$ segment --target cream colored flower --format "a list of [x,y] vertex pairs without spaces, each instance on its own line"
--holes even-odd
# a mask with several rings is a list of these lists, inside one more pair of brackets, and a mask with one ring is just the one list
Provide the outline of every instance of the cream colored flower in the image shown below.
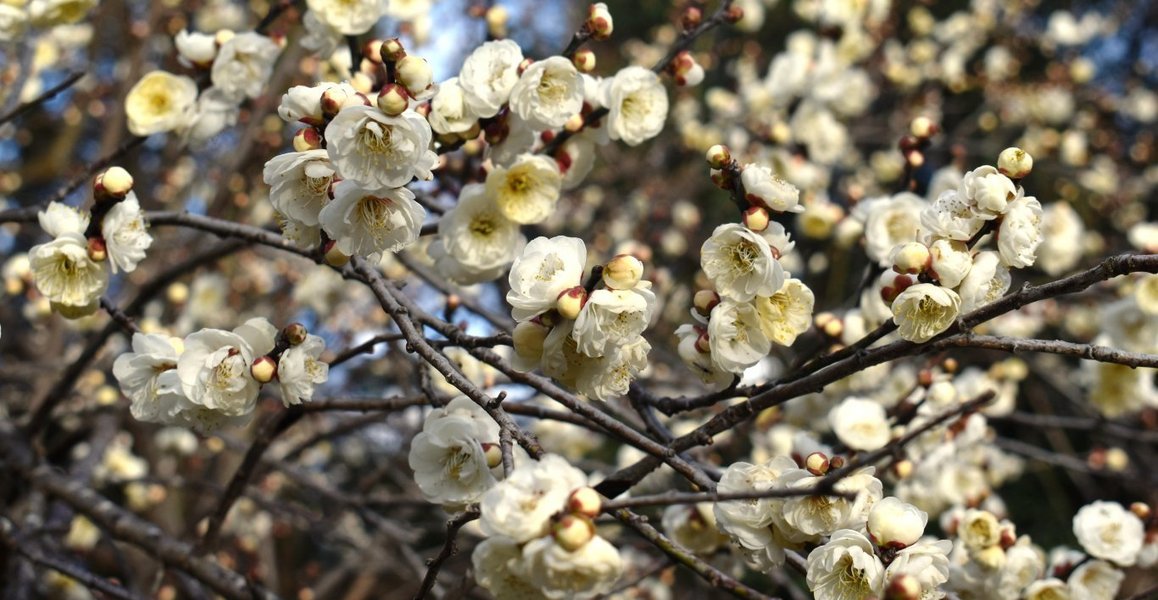
[[577,550],[567,551],[550,536],[531,541],[522,550],[521,576],[540,590],[545,597],[552,599],[588,599],[608,593],[623,573],[624,565],[617,549],[603,538],[596,536]]
[[255,98],[260,95],[272,72],[273,66],[280,52],[280,47],[269,38],[255,32],[246,32],[235,35],[220,47],[211,69],[212,84],[223,93],[226,98],[238,102],[246,98]]
[[828,542],[812,551],[807,558],[807,581],[817,600],[840,600],[861,599],[879,596],[884,584],[884,567],[875,554],[872,543],[860,533],[850,530],[841,530],[834,533]]
[[562,127],[570,117],[581,112],[583,100],[583,83],[576,68],[569,59],[561,56],[554,56],[535,62],[526,68],[511,91],[510,104],[512,111],[536,129],[556,129]]
[[772,341],[763,333],[760,317],[755,307],[749,302],[740,303],[725,297],[712,311],[708,326],[710,348],[712,360],[720,369],[733,373],[740,374],[770,353]]
[[433,135],[427,120],[410,109],[396,117],[389,116],[372,106],[355,105],[343,108],[325,128],[326,150],[338,171],[344,179],[358,183],[367,190],[403,187],[414,179],[428,180],[432,178],[432,170],[438,165],[438,157],[430,148]]
[[89,257],[87,241],[80,233],[64,233],[52,241],[32,247],[29,252],[31,274],[38,290],[66,317],[73,318],[90,314],[96,310],[99,298],[108,285],[108,273],[103,264],[95,262]]
[[801,281],[792,277],[783,284],[782,288],[770,297],[756,296],[753,301],[760,318],[761,328],[766,336],[774,342],[784,346],[791,346],[799,335],[807,331],[812,325],[812,318],[815,299],[813,292]]
[[710,238],[705,241],[701,249],[701,266],[721,296],[741,302],[748,302],[758,295],[771,296],[783,287],[785,280],[784,270],[773,253],[772,246],[760,235],[739,224],[731,223],[718,226]]
[[183,127],[191,116],[197,99],[197,85],[191,78],[172,74],[164,71],[151,71],[136,83],[125,98],[125,109],[130,132],[138,136],[145,136],[155,133],[174,130]]
[[887,444],[891,437],[890,428],[884,406],[872,400],[854,397],[849,397],[829,411],[828,421],[839,440],[851,449],[869,451],[878,449]]
[[1005,294],[1011,284],[1011,276],[1008,267],[1001,263],[998,253],[990,251],[979,252],[974,258],[973,264],[968,273],[957,288],[961,303],[960,309],[962,313],[967,313],[999,299]]
[[508,102],[512,90],[519,79],[518,67],[524,58],[518,44],[511,40],[488,41],[471,53],[464,62],[459,75],[459,83],[464,93],[466,102],[473,112],[483,119],[495,116],[503,105]]
[[341,251],[350,256],[362,256],[376,262],[383,252],[395,252],[415,242],[425,216],[425,209],[415,201],[413,192],[406,188],[385,189],[377,192],[371,192],[361,188],[354,181],[344,180],[334,186],[334,199],[319,212],[319,223]]
[[126,272],[134,271],[138,263],[145,258],[147,249],[151,246],[153,239],[149,233],[139,202],[134,192],[130,191],[124,199],[114,205],[105,216],[101,224],[101,234],[105,241],[110,266],[114,274],[118,272],[118,267]]
[[457,283],[468,284],[495,279],[501,275],[526,243],[517,224],[504,216],[491,196],[487,194],[483,184],[468,184],[460,191],[458,205],[439,219],[439,238],[431,244],[428,251],[440,273]]
[[552,214],[561,192],[562,178],[557,165],[553,159],[541,155],[523,154],[510,167],[498,167],[489,173],[486,180],[486,192],[492,197],[504,216],[514,222],[522,224],[532,224],[541,222]]
[[956,319],[961,308],[961,298],[952,290],[932,284],[921,283],[913,285],[907,288],[896,297],[892,304],[893,320],[898,326],[900,336],[906,340],[919,343],[927,341],[949,328]]
[[610,110],[607,119],[609,137],[614,140],[621,140],[630,146],[634,146],[654,137],[662,131],[668,112],[668,102],[667,93],[657,74],[645,67],[631,66],[620,70],[613,78],[604,81],[606,88],[603,104]]
[[1109,561],[1121,566],[1130,566],[1134,564],[1143,545],[1145,534],[1144,523],[1135,515],[1116,502],[1096,501],[1081,508],[1073,518],[1073,531],[1082,547],[1092,556]]
[[314,13],[321,22],[343,35],[360,35],[370,30],[385,13],[388,7],[388,0],[307,0],[307,5],[310,11]]

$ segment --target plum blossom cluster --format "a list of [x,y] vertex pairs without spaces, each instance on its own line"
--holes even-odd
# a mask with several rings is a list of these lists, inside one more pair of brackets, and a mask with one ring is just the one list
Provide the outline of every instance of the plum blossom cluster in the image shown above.
[[544,374],[592,399],[605,400],[625,394],[631,382],[647,365],[647,355],[651,347],[642,334],[649,324],[656,307],[656,299],[649,281],[643,279],[643,263],[631,255],[618,255],[605,265],[593,267],[586,283],[583,279],[587,257],[586,246],[581,239],[559,236],[532,240],[515,260],[509,275],[510,290],[506,296],[517,324],[514,331],[514,367],[523,370],[540,369]]
[[[1092,343],[1142,353],[1158,353],[1158,274],[1147,274],[1122,282],[1123,297],[1102,307],[1098,318],[1099,332]],[[1103,416],[1114,418],[1137,413],[1148,407],[1158,407],[1158,391],[1154,386],[1155,368],[1133,368],[1124,365],[1086,361],[1083,365],[1083,377],[1089,388],[1089,400]]]
[[499,443],[499,426],[485,411],[466,396],[458,396],[450,401],[446,406],[432,411],[427,415],[421,432],[413,438],[409,455],[409,464],[415,475],[415,480],[426,499],[430,502],[453,506],[462,506],[476,502],[502,478],[502,459]]
[[708,152],[708,161],[713,167],[713,178],[720,187],[730,190],[747,203],[740,222],[719,225],[701,247],[701,267],[715,290],[702,290],[695,295],[692,315],[696,323],[683,325],[676,330],[681,358],[705,383],[717,388],[723,388],[770,353],[774,344],[789,346],[811,326],[814,296],[808,287],[785,271],[779,259],[794,247],[786,228],[769,217],[773,214],[800,212],[799,189],[776,176],[767,166],[748,164],[741,169],[725,147],[715,146]]
[[609,592],[623,573],[624,565],[617,548],[597,533],[593,520],[601,512],[601,497],[588,484],[587,476],[558,455],[549,454],[536,461],[528,461],[517,467],[507,478],[490,489],[480,500],[481,529],[488,537],[475,548],[472,557],[476,581],[498,598],[592,598]]
[[203,432],[247,422],[253,413],[262,387],[276,379],[283,403],[288,407],[312,400],[315,387],[328,379],[329,365],[319,359],[326,346],[321,337],[311,334],[300,324],[292,324],[279,331],[265,318],[253,318],[232,330],[202,329],[181,339],[160,333],[133,333],[132,351],[118,356],[113,365],[113,372],[125,396],[131,400],[130,412],[137,420],[190,427]]
[[68,318],[73,319],[93,314],[99,307],[100,298],[109,284],[109,269],[114,274],[119,271],[132,272],[143,259],[152,242],[137,196],[132,190],[133,181],[128,172],[119,167],[113,167],[98,176],[94,182],[94,204],[91,212],[79,210],[58,202],[51,202],[38,216],[41,228],[53,237],[52,241],[31,247],[28,257],[31,275],[39,292],[50,301],[53,310]]
[[[237,33],[223,28],[213,34],[197,32],[181,31],[173,39],[181,63],[194,71],[198,78],[157,70],[148,73],[136,83],[125,98],[125,109],[130,132],[139,136],[174,131],[186,142],[195,144],[208,140],[237,122],[240,102],[260,96],[271,75],[274,63],[282,51],[278,42],[255,31]],[[207,79],[211,85],[203,85]]]

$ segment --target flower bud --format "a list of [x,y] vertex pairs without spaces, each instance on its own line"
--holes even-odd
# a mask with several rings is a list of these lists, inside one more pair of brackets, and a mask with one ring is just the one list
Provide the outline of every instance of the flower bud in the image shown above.
[[997,166],[999,172],[1004,175],[1012,179],[1020,179],[1025,177],[1032,171],[1033,163],[1033,159],[1031,155],[1020,148],[1014,147],[1009,147],[1002,151],[998,157]]
[[268,383],[273,380],[277,373],[277,364],[275,360],[267,355],[256,358],[251,366],[250,372],[253,378],[260,383]]
[[595,69],[596,63],[596,57],[593,51],[584,48],[577,51],[572,57],[572,61],[577,70],[582,73],[590,73]]
[[750,230],[756,232],[761,232],[768,228],[770,221],[768,212],[765,208],[758,206],[752,206],[745,210],[742,217],[743,224]]
[[282,333],[288,343],[292,346],[297,346],[304,342],[307,338],[308,332],[306,328],[303,324],[294,322],[283,328]]
[[397,62],[396,71],[397,80],[407,89],[412,96],[417,96],[428,89],[433,83],[433,72],[428,62],[424,59],[416,56],[408,55]]
[[924,116],[918,116],[911,122],[910,131],[913,136],[919,139],[927,139],[939,132],[939,126],[929,118]]
[[698,63],[693,61],[690,67],[675,75],[675,82],[678,86],[685,87],[700,85],[705,77],[705,72],[702,66]]
[[321,106],[323,114],[330,116],[336,115],[346,104],[349,98],[348,92],[341,86],[332,86],[324,91],[321,96]]
[[918,580],[913,576],[908,574],[902,573],[892,579],[887,586],[885,590],[885,600],[920,600],[922,596],[922,588]]
[[866,525],[869,536],[878,546],[899,549],[909,546],[920,539],[927,523],[927,514],[912,505],[890,496],[878,501],[869,512]]
[[642,261],[635,257],[627,254],[620,254],[611,259],[605,266],[602,273],[603,282],[609,289],[622,290],[634,289],[641,280],[644,268]]
[[379,48],[380,61],[385,62],[397,62],[406,56],[405,48],[397,38],[391,38],[382,42]]
[[550,332],[550,328],[534,321],[523,321],[516,325],[512,334],[512,341],[515,352],[521,357],[536,361],[542,357],[544,343],[545,339]]
[[585,303],[587,298],[587,291],[581,286],[577,286],[560,293],[557,298],[555,307],[560,316],[566,319],[573,320],[577,318]]
[[911,476],[915,468],[915,467],[912,461],[908,459],[902,459],[895,462],[892,466],[893,472],[898,479],[905,479]]
[[582,130],[585,125],[584,117],[580,114],[575,114],[570,117],[567,120],[564,124],[564,130],[565,130],[571,133],[577,133]]
[[567,513],[551,525],[551,534],[560,547],[569,552],[573,552],[581,548],[589,542],[595,535],[594,525],[587,517]]
[[380,91],[377,98],[377,107],[384,113],[390,116],[397,116],[403,113],[409,105],[409,95],[404,87],[398,84],[391,83],[384,86]]
[[829,459],[829,470],[840,469],[845,466],[845,461],[844,457],[840,456],[834,456]]
[[236,34],[232,30],[222,29],[215,33],[215,42],[219,47],[224,45],[234,38]]
[[834,318],[825,323],[825,325],[821,328],[825,335],[832,338],[840,338],[844,331],[844,325],[842,320]]
[[703,12],[701,8],[693,5],[685,8],[681,18],[681,23],[685,31],[689,31],[693,30],[701,24],[703,16]]
[[706,153],[706,158],[710,167],[714,169],[722,169],[730,163],[731,157],[729,149],[725,145],[717,144],[710,147]]
[[324,259],[327,265],[334,267],[341,267],[349,262],[350,256],[345,254],[339,249],[334,241],[329,241],[323,246]]
[[896,246],[892,253],[893,270],[898,273],[917,274],[925,270],[931,263],[931,255],[928,247],[919,242],[910,242]]
[[882,298],[886,303],[891,304],[899,294],[916,282],[914,278],[906,274],[898,274],[892,271],[886,271],[881,274],[879,280],[881,284],[881,294]]
[[298,152],[304,152],[321,148],[321,138],[316,129],[311,127],[297,131],[294,136],[293,141],[294,150]]
[[110,195],[118,198],[123,197],[132,189],[133,183],[133,178],[126,170],[118,166],[114,166],[106,170],[100,177],[100,184],[105,192]]
[[731,4],[723,16],[725,21],[731,24],[739,23],[744,17],[744,13],[743,8],[736,4]]
[[694,344],[695,350],[701,354],[710,354],[711,350],[710,345],[710,336],[707,330],[701,330]]
[[696,292],[693,299],[693,305],[696,312],[705,317],[709,316],[712,310],[721,300],[719,294],[713,290],[701,290]]
[[1145,522],[1150,519],[1152,512],[1148,504],[1141,502],[1133,502],[1129,507],[1130,512]]
[[506,8],[501,5],[496,4],[487,10],[484,17],[487,25],[487,29],[490,36],[496,38],[503,38],[507,36],[507,25],[509,18],[509,14]]
[[189,300],[190,292],[189,286],[181,282],[177,282],[170,285],[166,290],[166,297],[169,302],[178,305],[182,305]]
[[831,466],[828,458],[824,453],[818,452],[813,452],[806,457],[804,463],[804,468],[814,475],[818,476],[827,473]]
[[601,511],[602,501],[600,494],[591,487],[584,487],[574,490],[571,494],[567,503],[567,510],[572,513],[588,517],[593,519],[599,515]]
[[1001,527],[997,519],[992,513],[985,511],[970,509],[966,513],[958,527],[958,535],[967,548],[972,551],[994,546],[1000,542]]
[[502,454],[500,444],[488,443],[482,443],[481,446],[483,450],[487,465],[490,468],[495,468],[502,464]]
[[87,253],[90,259],[96,262],[104,262],[107,258],[107,247],[104,239],[99,237],[95,237],[87,239]]
[[591,32],[593,38],[597,40],[607,39],[613,33],[613,20],[606,3],[596,3],[589,6],[588,18],[585,24],[586,28]]

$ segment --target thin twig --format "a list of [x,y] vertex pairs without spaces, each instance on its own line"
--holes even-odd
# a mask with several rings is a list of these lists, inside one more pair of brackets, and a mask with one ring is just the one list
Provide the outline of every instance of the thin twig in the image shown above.
[[0,126],[15,119],[25,113],[32,110],[56,96],[78,82],[82,78],[87,74],[84,72],[77,72],[69,75],[65,80],[40,94],[39,96],[29,101],[18,106],[6,114],[0,117]]
[[463,512],[448,520],[446,526],[447,538],[439,554],[431,560],[419,590],[414,597],[414,600],[420,600],[426,597],[436,584],[438,574],[444,562],[451,556],[457,553],[456,537],[460,529],[468,523],[479,518],[480,514],[477,505],[472,505]]

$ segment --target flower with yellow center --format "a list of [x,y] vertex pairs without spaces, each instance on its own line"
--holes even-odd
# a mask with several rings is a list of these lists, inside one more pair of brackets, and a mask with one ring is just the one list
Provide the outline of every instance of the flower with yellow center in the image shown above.
[[931,284],[922,283],[911,286],[897,296],[892,305],[893,318],[899,329],[900,336],[906,340],[919,343],[927,341],[949,328],[957,317],[961,306],[961,299],[954,291]]
[[129,92],[125,100],[125,108],[129,129],[132,134],[140,136],[177,129],[187,124],[197,99],[197,86],[192,78],[176,75],[163,71],[154,71],[145,75]]
[[509,167],[498,167],[487,175],[486,186],[487,194],[493,198],[502,214],[511,221],[522,224],[532,224],[541,222],[550,216],[561,193],[562,177],[554,160],[540,155],[523,154]]
[[49,299],[51,303],[67,317],[73,318],[90,314],[94,311],[100,295],[108,285],[108,273],[103,265],[92,260],[89,256],[87,242],[81,234],[73,232],[65,232],[51,242],[34,246],[29,252],[30,266],[33,279],[40,293]]
[[425,209],[415,201],[413,192],[405,188],[395,188],[374,192],[367,191],[351,181],[345,180],[334,186],[334,199],[319,212],[320,225],[344,254],[351,256],[363,256],[377,262],[383,252],[395,252],[415,242],[425,216]]

